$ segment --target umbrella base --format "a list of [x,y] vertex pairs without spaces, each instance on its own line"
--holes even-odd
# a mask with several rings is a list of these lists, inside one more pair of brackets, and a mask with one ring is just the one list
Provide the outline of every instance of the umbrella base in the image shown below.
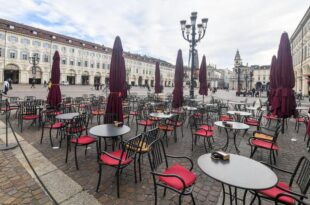
[[16,148],[18,145],[17,143],[10,143],[6,144],[1,144],[0,147],[0,151],[4,151]]

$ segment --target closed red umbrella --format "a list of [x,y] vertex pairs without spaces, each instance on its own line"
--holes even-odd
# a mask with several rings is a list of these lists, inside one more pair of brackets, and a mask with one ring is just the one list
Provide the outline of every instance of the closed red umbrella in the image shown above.
[[[125,64],[123,56],[123,50],[121,40],[119,36],[117,36],[114,43],[111,60],[110,67],[109,85],[110,93],[108,98],[108,102],[106,108],[106,113],[113,113],[117,114],[118,118],[118,121],[123,122],[122,98],[126,81],[125,76]],[[105,119],[106,123],[108,119]]]
[[61,101],[61,93],[59,85],[60,77],[60,56],[58,51],[55,51],[53,58],[53,61],[51,75],[51,80],[52,84],[50,89],[49,92],[47,100],[49,105],[52,107],[57,107]]
[[172,106],[174,108],[178,108],[182,106],[183,98],[183,80],[184,72],[183,63],[182,52],[180,49],[178,52],[176,63],[174,83],[173,97]]
[[[275,95],[277,86],[276,85],[276,63],[277,59],[275,55],[272,58],[270,73],[269,80],[270,81],[269,86],[269,91],[268,100],[270,105],[272,106],[272,100]],[[273,108],[272,109],[273,111]]]
[[199,90],[199,94],[202,95],[203,95],[203,102],[204,100],[204,96],[206,95],[207,97],[208,93],[207,78],[206,74],[207,72],[206,59],[204,54],[203,56],[200,68],[199,77],[200,86]]
[[[293,68],[291,51],[289,38],[287,33],[285,31],[281,37],[280,43],[278,51],[278,56],[276,66],[276,82],[277,86],[276,95],[278,100],[275,102],[274,113],[279,117],[284,119],[296,114],[296,104],[295,97],[293,89],[295,85],[295,80]],[[282,128],[282,133],[284,130],[284,122]]]
[[159,93],[161,92],[160,85],[160,73],[159,62],[156,62],[155,77],[155,93]]

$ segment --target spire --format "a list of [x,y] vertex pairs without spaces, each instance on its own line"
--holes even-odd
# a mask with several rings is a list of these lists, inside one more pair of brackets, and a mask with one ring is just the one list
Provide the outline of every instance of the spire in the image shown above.
[[240,55],[238,48],[234,59],[235,65],[235,67],[241,66],[242,64],[242,60],[240,56]]

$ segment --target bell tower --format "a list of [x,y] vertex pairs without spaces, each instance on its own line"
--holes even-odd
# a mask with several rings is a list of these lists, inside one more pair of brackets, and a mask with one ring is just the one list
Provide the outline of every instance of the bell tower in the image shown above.
[[234,66],[237,67],[241,66],[242,64],[242,60],[239,53],[239,52],[238,48],[234,59]]

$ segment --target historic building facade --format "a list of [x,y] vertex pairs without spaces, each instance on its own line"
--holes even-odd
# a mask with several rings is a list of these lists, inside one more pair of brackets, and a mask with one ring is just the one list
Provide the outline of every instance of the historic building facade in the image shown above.
[[241,59],[239,51],[237,50],[234,60],[234,67],[230,76],[229,87],[230,89],[237,90],[238,88],[238,81],[239,83],[240,90],[250,90],[254,88],[259,90],[263,89],[264,90],[268,89],[269,84],[269,80],[270,66],[268,65],[260,66],[256,65],[248,66],[249,65],[244,66]]
[[309,7],[290,39],[291,44],[291,48],[293,60],[293,65],[295,77],[295,88],[294,88],[296,92],[302,92],[302,94],[308,96],[309,94],[308,77],[306,76],[310,75],[310,7]]
[[[108,81],[112,49],[104,46],[40,29],[2,19],[0,19],[0,83],[11,77],[13,83],[29,83],[34,77],[37,83],[42,83],[49,80],[51,75],[51,68],[53,55],[56,50],[59,51],[61,59],[60,65],[61,69],[61,81],[67,81],[71,84],[106,84]],[[175,67],[167,62],[149,57],[124,52],[125,62],[126,66],[127,82],[132,85],[147,85],[154,86],[155,82],[155,65],[156,61],[160,61],[161,79],[163,86],[173,86],[174,72]],[[35,75],[32,71],[32,66],[29,62],[29,58],[35,54],[40,57],[40,61],[36,69]]]

